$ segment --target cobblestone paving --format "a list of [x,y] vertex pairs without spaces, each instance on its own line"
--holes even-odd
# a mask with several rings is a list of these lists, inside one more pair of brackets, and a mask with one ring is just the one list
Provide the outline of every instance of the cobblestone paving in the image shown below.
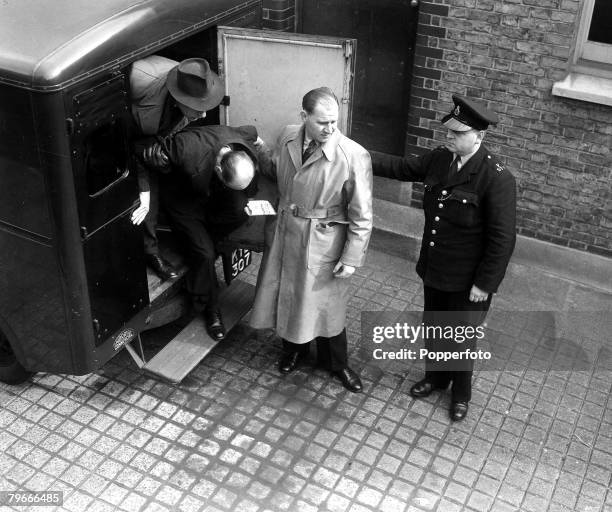
[[[307,363],[290,376],[280,376],[275,368],[280,345],[270,332],[257,333],[242,324],[177,387],[141,374],[123,351],[97,373],[80,377],[38,374],[24,386],[0,386],[0,490],[64,491],[63,507],[28,507],[33,511],[180,511],[309,512],[524,511],[529,512],[612,511],[612,417],[610,353],[599,347],[596,363],[578,370],[562,370],[544,366],[537,352],[516,352],[525,364],[508,369],[476,371],[470,412],[466,421],[452,425],[447,417],[448,393],[436,393],[423,400],[412,400],[408,389],[423,374],[419,362],[373,361],[370,340],[360,339],[361,310],[420,310],[422,292],[411,263],[372,251],[367,264],[355,277],[348,327],[352,366],[362,373],[365,392],[351,395],[325,372]],[[524,327],[501,315],[499,335]],[[254,269],[247,278],[254,281]]]

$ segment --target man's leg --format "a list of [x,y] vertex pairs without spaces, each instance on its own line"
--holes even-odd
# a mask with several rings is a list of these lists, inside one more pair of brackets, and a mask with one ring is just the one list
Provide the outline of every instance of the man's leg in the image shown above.
[[297,344],[284,339],[282,339],[283,352],[279,361],[278,365],[280,373],[287,374],[296,369],[300,360],[305,358],[308,355],[310,347],[310,343]]
[[194,311],[198,314],[203,314],[209,335],[217,342],[225,338],[225,330],[218,303],[219,287],[215,267],[216,254],[213,241],[206,231],[203,213],[198,204],[185,201],[178,204],[171,204],[166,206],[173,230],[184,250],[190,270],[186,278],[186,289],[190,297]]
[[341,333],[335,336],[329,337],[317,337],[317,358],[320,365],[329,370],[340,379],[345,388],[353,392],[358,392],[362,391],[363,387],[359,377],[348,365],[348,343],[345,328]]
[[[445,389],[450,382],[450,376],[439,362],[426,359],[425,364],[425,377],[412,386],[411,393],[413,397],[420,398],[428,396],[436,389]],[[426,327],[444,327],[444,316],[442,312],[447,308],[447,293],[430,287],[424,286],[424,305],[423,322]],[[428,351],[435,352],[440,351],[442,340],[429,336],[425,338],[425,347]]]
[[159,209],[159,183],[157,174],[151,171],[148,175],[148,181],[150,188],[150,198],[149,211],[142,224],[144,244],[144,249],[147,265],[151,267],[162,280],[174,278],[178,276],[176,270],[163,258],[159,254],[158,240],[156,230],[158,221]]
[[[467,291],[450,294],[449,309],[454,316],[454,325],[464,327],[470,326],[476,328],[484,322],[491,302],[491,294],[486,301],[478,302],[473,302],[469,300],[469,296],[470,290],[465,290]],[[471,384],[473,371],[474,361],[471,359],[467,360],[459,360],[455,362],[451,377],[452,379],[452,403],[468,403],[471,399]],[[472,350],[476,350],[476,339],[466,340],[461,344],[456,344],[456,349],[464,351],[468,349]]]

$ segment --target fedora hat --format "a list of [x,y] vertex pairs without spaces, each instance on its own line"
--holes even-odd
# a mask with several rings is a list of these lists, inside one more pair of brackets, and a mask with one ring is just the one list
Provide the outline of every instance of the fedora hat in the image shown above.
[[189,58],[182,61],[168,72],[166,83],[167,89],[174,99],[192,109],[199,111],[206,111],[219,105],[225,94],[224,84],[218,75],[210,69],[210,64],[203,58]]

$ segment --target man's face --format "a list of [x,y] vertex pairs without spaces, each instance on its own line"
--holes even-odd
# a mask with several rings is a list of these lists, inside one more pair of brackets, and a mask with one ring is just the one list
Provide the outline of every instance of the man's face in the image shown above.
[[335,101],[331,100],[319,101],[310,115],[303,110],[301,114],[304,124],[307,137],[313,139],[322,144],[327,141],[337,128],[337,124],[339,111],[338,106]]
[[177,105],[185,117],[188,121],[190,123],[196,120],[201,119],[206,117],[206,111],[199,111],[191,108],[177,101]]
[[473,129],[466,131],[456,131],[448,129],[447,132],[447,136],[446,147],[452,152],[460,156],[464,156],[473,152],[477,144],[481,142],[485,131],[481,131]]

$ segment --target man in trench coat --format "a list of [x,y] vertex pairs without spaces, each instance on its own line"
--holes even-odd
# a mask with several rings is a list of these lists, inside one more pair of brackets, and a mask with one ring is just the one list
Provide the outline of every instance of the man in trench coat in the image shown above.
[[[420,254],[416,269],[424,284],[424,322],[426,326],[450,328],[456,335],[452,338],[425,339],[425,348],[441,357],[450,352],[469,354],[483,331],[474,331],[471,340],[465,340],[462,333],[481,327],[492,298],[503,278],[515,244],[516,188],[514,176],[481,144],[489,124],[498,122],[496,114],[472,99],[454,95],[454,109],[441,120],[447,131],[447,143],[418,157],[404,158],[372,152],[374,174],[404,181],[419,181],[424,183],[423,207],[425,214],[425,224]],[[465,419],[471,397],[473,359],[459,359],[446,362],[425,359],[426,377],[411,387],[411,394],[417,398],[426,397],[436,389],[444,389],[452,385],[450,416],[454,422]]]
[[302,100],[302,125],[288,126],[282,132],[276,148],[274,178],[277,183],[280,197],[275,231],[270,250],[265,253],[259,273],[251,323],[255,328],[274,328],[283,341],[283,353],[279,363],[279,371],[285,374],[293,371],[308,352],[310,342],[316,339],[318,362],[338,377],[344,386],[352,392],[362,391],[362,385],[358,375],[348,365],[345,323],[349,289],[349,278],[358,267],[363,265],[372,228],[372,173],[369,152],[337,130],[338,100],[329,88],[322,87],[308,92]]

